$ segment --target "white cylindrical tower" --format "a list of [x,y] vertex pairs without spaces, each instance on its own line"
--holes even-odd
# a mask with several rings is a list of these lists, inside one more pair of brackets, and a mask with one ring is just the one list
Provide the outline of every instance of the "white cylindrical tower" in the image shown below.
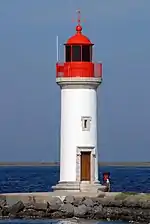
[[[83,84],[82,86],[78,85],[74,86],[70,85],[64,86],[61,90],[61,144],[60,151],[61,155],[60,166],[60,181],[77,181],[79,175],[77,172],[77,158],[78,154],[80,154],[83,149],[87,151],[87,149],[92,151],[93,155],[97,150],[97,98],[96,89],[89,85]],[[94,170],[88,174],[92,177],[92,181],[94,181],[98,178],[94,168]]]
[[82,28],[79,22],[76,28],[76,34],[69,39],[65,45],[65,63],[56,63],[56,81],[61,89],[61,113],[60,136],[60,180],[58,184],[52,188],[55,190],[82,191],[91,191],[104,190],[104,186],[101,185],[98,180],[98,160],[97,137],[97,89],[102,81],[102,63],[96,63],[98,64],[92,62],[92,49],[93,45],[89,39],[82,34]]

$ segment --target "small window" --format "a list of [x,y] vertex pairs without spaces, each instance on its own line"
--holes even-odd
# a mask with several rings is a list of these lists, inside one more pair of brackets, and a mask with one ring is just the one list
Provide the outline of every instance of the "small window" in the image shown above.
[[72,61],[81,61],[81,46],[72,46]]
[[86,62],[90,62],[92,59],[92,47],[88,45],[87,47],[86,45],[84,46],[83,44],[82,49],[82,61]]
[[81,118],[82,126],[82,131],[90,131],[91,121],[91,117],[83,117]]
[[66,50],[66,55],[65,53],[66,58],[66,62],[71,62],[71,46],[65,46]]

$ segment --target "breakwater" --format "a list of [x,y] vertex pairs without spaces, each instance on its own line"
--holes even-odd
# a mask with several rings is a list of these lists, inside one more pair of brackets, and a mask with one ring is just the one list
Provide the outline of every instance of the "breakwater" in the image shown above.
[[52,193],[39,193],[30,194],[6,194],[0,195],[0,218],[30,218],[41,219],[46,218],[50,219],[67,218],[74,218],[72,217],[80,218],[100,220],[113,220],[132,221],[149,223],[150,217],[150,194],[118,193],[102,193],[95,195],[90,194],[85,194],[81,193],[72,195],[71,194],[63,196],[65,194],[59,195]]

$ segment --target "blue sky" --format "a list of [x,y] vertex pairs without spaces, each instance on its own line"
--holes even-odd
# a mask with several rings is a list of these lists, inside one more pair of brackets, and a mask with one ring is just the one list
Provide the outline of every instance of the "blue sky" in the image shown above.
[[[0,3],[0,161],[59,161],[59,133],[60,111],[60,91],[55,82],[56,49],[55,44],[56,35],[59,35],[59,39],[60,43],[64,43],[68,37],[74,34],[76,15],[76,9],[80,8],[85,21],[83,24],[83,31],[95,44],[95,54],[94,59],[97,61],[103,61],[103,83],[98,92],[99,120],[98,118],[99,132],[98,139],[100,160],[105,161],[150,161],[150,87],[150,32],[149,28],[150,20],[150,15],[149,11],[150,5],[150,0],[96,0],[92,1],[82,0],[59,0],[54,1],[50,0],[1,0]],[[61,52],[61,60],[63,53]]]

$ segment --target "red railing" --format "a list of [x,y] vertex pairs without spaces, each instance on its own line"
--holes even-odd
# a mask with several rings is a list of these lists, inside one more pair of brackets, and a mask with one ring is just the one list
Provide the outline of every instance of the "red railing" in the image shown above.
[[63,78],[72,77],[81,77],[85,78],[86,77],[93,78],[98,78],[102,77],[102,63],[96,63],[88,62],[90,63],[84,62],[73,62],[67,63],[68,62],[64,63],[57,63],[56,66],[56,77],[65,77]]
[[101,77],[102,79],[102,63],[94,63],[94,73],[95,77],[98,77],[96,78]]

